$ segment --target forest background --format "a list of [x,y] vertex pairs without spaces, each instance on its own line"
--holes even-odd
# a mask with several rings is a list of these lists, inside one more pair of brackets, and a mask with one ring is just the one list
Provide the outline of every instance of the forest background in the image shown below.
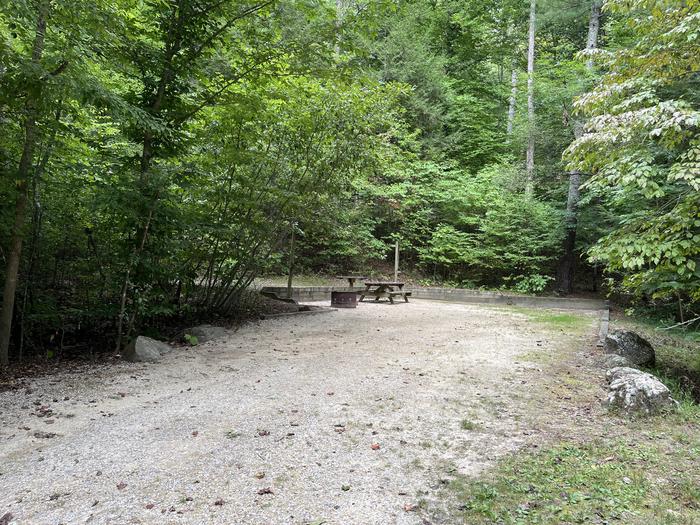
[[429,284],[510,289],[524,293],[603,293],[689,328],[697,327],[700,296],[700,7],[697,1],[501,0],[289,0],[269,1],[225,0],[0,0],[0,274],[4,287],[0,324],[0,364],[32,355],[54,355],[58,347],[86,353],[100,349],[119,350],[135,333],[188,320],[236,316],[244,307],[245,292],[260,274],[287,274],[290,234],[296,232],[296,270],[330,274],[372,271],[391,256],[395,240],[400,242],[404,264]]

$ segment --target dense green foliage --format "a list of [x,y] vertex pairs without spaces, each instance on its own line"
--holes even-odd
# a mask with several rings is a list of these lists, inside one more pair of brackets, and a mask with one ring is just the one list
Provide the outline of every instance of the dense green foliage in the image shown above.
[[[317,0],[90,0],[1,0],[0,7],[0,236],[5,284],[0,347],[11,332],[10,352],[118,346],[141,329],[186,318],[235,314],[241,292],[262,272],[287,272],[288,240],[293,227],[299,235],[298,266],[327,273],[367,270],[389,256],[394,240],[400,240],[405,263],[432,280],[467,286],[509,287],[528,294],[562,287],[553,281],[566,251],[578,269],[579,289],[596,289],[596,279],[587,254],[607,269],[616,289],[657,300],[681,301],[681,314],[699,300],[698,101],[698,3],[610,1],[604,10],[595,68],[587,68],[583,57],[591,10],[591,1],[549,0],[538,5],[535,89],[536,122],[527,120],[525,80],[528,4],[521,1],[403,0],[363,3]],[[525,192],[524,161],[528,132],[535,133],[535,191]],[[570,169],[582,171],[585,187],[581,204],[566,213]],[[509,103],[515,113],[509,133]],[[511,105],[512,77],[518,82]]]
[[628,46],[597,56],[606,73],[594,90],[578,99],[577,105],[584,114],[590,117],[588,133],[572,144],[568,155],[574,166],[593,175],[587,184],[592,198],[600,198],[617,214],[615,228],[597,244],[591,253],[611,270],[623,274],[622,286],[637,293],[658,297],[690,295],[691,300],[700,300],[700,112],[699,71],[700,7],[697,2],[611,2],[607,4],[609,11],[619,17],[612,28],[622,42],[629,42]]

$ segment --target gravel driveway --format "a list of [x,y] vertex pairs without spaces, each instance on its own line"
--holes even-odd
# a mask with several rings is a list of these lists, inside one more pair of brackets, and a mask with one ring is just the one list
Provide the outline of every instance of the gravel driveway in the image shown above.
[[529,392],[539,370],[522,355],[566,342],[568,334],[556,335],[515,311],[413,300],[410,304],[362,304],[356,309],[250,323],[225,339],[171,352],[157,365],[125,363],[35,379],[28,390],[0,393],[0,515],[12,513],[12,523],[33,524],[303,524],[354,525],[450,523],[448,504],[436,496],[443,484],[457,473],[477,474],[500,456],[519,447],[530,434],[525,414]]

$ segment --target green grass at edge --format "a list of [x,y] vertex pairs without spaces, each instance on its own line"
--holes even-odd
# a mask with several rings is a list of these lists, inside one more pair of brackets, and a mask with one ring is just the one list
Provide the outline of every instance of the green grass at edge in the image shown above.
[[[475,524],[532,524],[605,523],[612,522],[633,524],[650,523],[687,525],[700,522],[700,494],[698,472],[676,472],[668,456],[656,448],[648,446],[633,446],[620,442],[613,444],[594,443],[585,445],[563,444],[535,454],[518,454],[502,462],[487,480],[473,480],[460,477],[449,485],[461,503],[462,523]],[[692,461],[693,447],[681,447],[679,462]],[[674,476],[661,482],[653,478],[663,478],[665,473]]]

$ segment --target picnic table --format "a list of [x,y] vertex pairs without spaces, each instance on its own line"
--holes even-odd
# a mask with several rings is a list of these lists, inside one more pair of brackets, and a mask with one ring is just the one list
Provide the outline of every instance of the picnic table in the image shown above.
[[354,283],[359,280],[362,281],[366,280],[369,278],[363,276],[353,275],[349,275],[345,276],[338,276],[339,279],[343,279],[348,280],[350,288],[354,288]]
[[411,292],[403,291],[404,282],[384,281],[365,281],[365,289],[360,294],[360,303],[364,300],[365,296],[374,296],[376,302],[383,298],[387,298],[391,304],[394,304],[394,297],[398,296],[403,297],[404,301],[408,303],[408,297],[411,296]]

